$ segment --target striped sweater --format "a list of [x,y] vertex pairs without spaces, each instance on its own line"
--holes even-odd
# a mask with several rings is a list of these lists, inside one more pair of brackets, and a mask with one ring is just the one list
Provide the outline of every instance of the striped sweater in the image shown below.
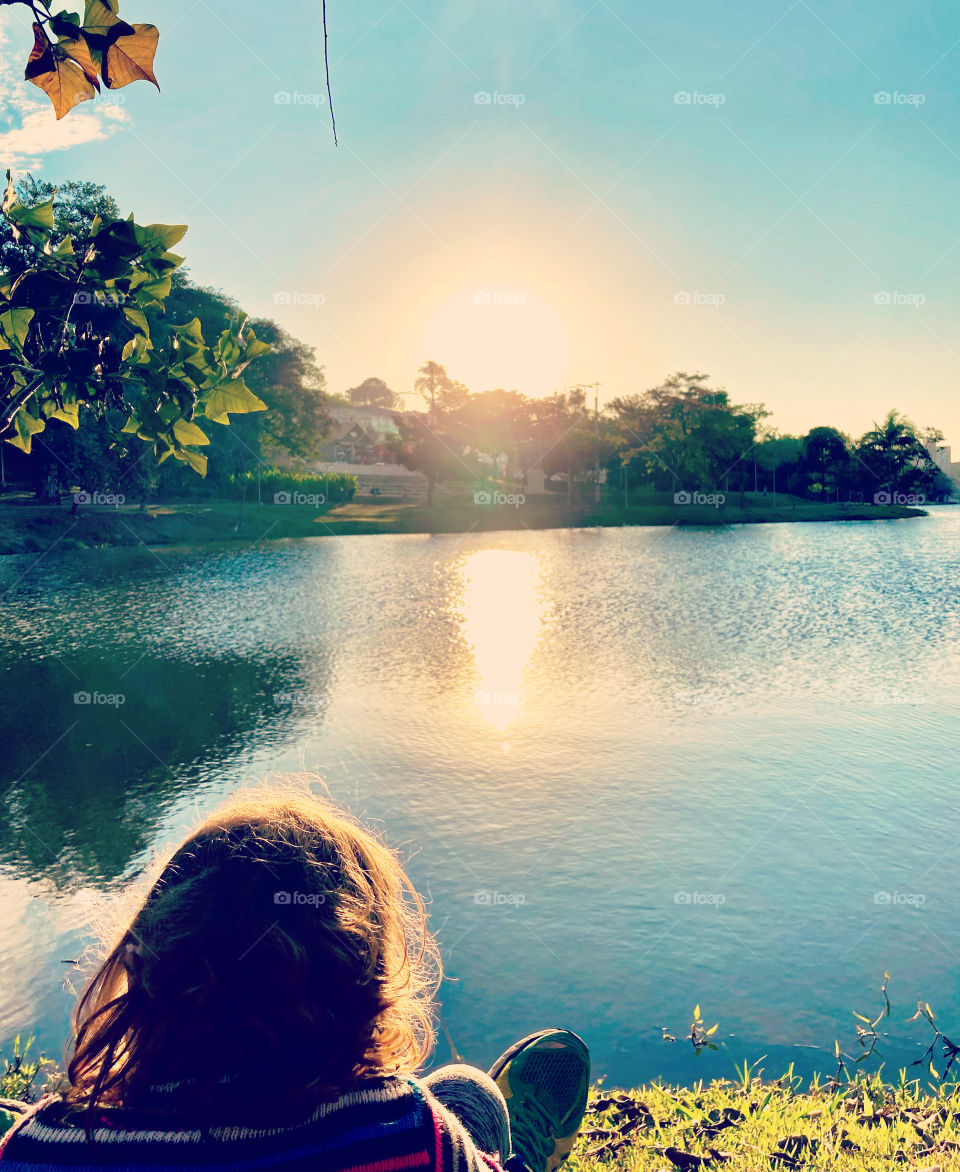
[[174,1119],[115,1108],[99,1112],[97,1124],[89,1133],[75,1121],[60,1100],[45,1101],[10,1132],[0,1146],[1,1172],[42,1172],[69,1169],[98,1172],[102,1169],[150,1170],[203,1168],[215,1172],[278,1168],[286,1170],[321,1169],[325,1172],[501,1172],[494,1159],[478,1151],[462,1125],[428,1090],[412,1079],[387,1078],[366,1081],[335,1101],[321,1106],[308,1120],[297,1125],[268,1128],[240,1127],[178,1128]]

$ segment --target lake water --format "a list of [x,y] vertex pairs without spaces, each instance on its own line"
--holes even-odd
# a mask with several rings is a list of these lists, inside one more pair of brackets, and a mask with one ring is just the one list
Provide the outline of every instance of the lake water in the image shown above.
[[[230,548],[122,550],[0,559],[0,662],[3,777],[0,786],[0,1044],[22,1029],[57,1054],[65,1038],[72,961],[91,943],[91,917],[146,861],[234,788],[284,772],[315,771],[334,798],[387,832],[427,897],[444,956],[443,1019],[464,1057],[485,1064],[516,1036],[544,1024],[567,1024],[585,1036],[610,1084],[731,1074],[733,1059],[761,1057],[770,1075],[797,1059],[802,1069],[830,1068],[834,1037],[855,1051],[854,1011],[873,1011],[884,968],[891,972],[890,1064],[917,1056],[922,1030],[905,1024],[920,997],[931,1002],[949,1034],[960,1026],[960,805],[957,794],[960,747],[960,509],[943,508],[918,521],[758,526],[708,530],[653,528],[334,538]],[[684,1035],[697,1002],[725,1048],[696,1062]],[[124,696],[123,706],[75,703],[75,693]]]

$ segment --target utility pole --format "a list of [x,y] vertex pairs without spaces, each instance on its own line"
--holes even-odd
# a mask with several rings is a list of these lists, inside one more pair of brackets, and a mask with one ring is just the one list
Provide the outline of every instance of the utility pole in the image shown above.
[[598,407],[599,389],[600,383],[597,381],[593,384],[595,393],[594,427],[595,437],[595,503],[599,504],[600,498],[600,443],[599,426]]

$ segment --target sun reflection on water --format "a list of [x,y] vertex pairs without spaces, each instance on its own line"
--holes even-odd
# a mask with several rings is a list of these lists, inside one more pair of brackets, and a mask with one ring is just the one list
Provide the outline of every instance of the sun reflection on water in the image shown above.
[[504,730],[520,717],[527,700],[524,690],[524,673],[540,635],[544,613],[540,566],[535,554],[499,549],[486,549],[469,554],[459,566],[462,577],[461,620],[463,635],[471,650],[478,677],[472,700],[482,718],[498,729]]

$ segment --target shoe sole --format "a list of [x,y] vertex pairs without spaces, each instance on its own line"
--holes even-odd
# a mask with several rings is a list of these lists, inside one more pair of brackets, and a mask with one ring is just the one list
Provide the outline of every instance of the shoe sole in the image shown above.
[[522,1050],[537,1040],[550,1034],[558,1032],[573,1036],[584,1048],[589,1055],[589,1049],[583,1039],[572,1031],[557,1027],[551,1027],[534,1032],[518,1041],[500,1056],[488,1072],[489,1076],[495,1080],[511,1060]]
[[[589,1059],[589,1049],[583,1039],[572,1031],[557,1027],[550,1027],[533,1033],[517,1042],[498,1058],[488,1072],[490,1077],[496,1080],[513,1058],[532,1043],[550,1034],[561,1033],[570,1036],[582,1045]],[[571,1136],[557,1137],[556,1144],[560,1146],[560,1150],[555,1149],[553,1154],[547,1158],[546,1172],[555,1172],[568,1158],[580,1126],[576,1130]],[[590,1069],[588,1065],[588,1085],[589,1083]]]

